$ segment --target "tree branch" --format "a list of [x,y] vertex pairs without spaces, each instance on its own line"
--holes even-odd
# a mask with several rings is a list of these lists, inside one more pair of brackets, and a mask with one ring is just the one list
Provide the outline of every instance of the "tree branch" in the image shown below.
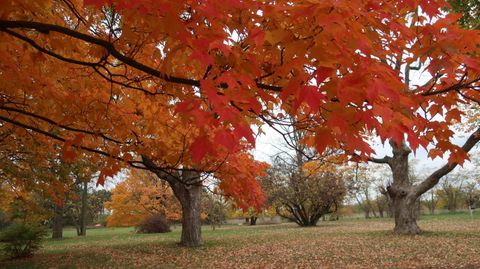
[[[415,197],[418,197],[429,190],[437,184],[441,178],[453,170],[458,164],[458,162],[453,162],[455,163],[446,164],[434,172],[421,183],[413,187],[413,193]],[[480,126],[474,133],[473,132],[462,147],[462,150],[467,153],[480,141]]]
[[179,176],[173,175],[161,169],[156,165],[154,163],[151,159],[144,155],[141,155],[142,161],[142,162],[148,170],[154,173],[161,179],[166,181],[171,184],[173,184],[179,181]]
[[[93,44],[103,47],[111,55],[120,61],[136,69],[171,83],[185,85],[200,87],[200,81],[198,80],[168,75],[139,62],[119,51],[115,48],[114,44],[108,41],[73,30],[69,28],[57,25],[30,21],[18,21],[0,20],[0,31],[6,32],[12,35],[12,31],[7,29],[14,29],[18,28],[23,29],[33,29],[39,31],[37,32],[48,34],[50,31],[59,33]],[[262,84],[259,79],[255,79],[256,85],[259,88],[266,90],[278,92],[282,90],[282,87],[274,85]],[[227,88],[229,84],[222,83],[218,86],[222,88]],[[18,33],[15,37],[20,38]]]
[[0,106],[0,110],[15,112],[43,121],[49,124],[69,131],[83,133],[91,135],[100,137],[108,141],[113,142],[117,144],[121,144],[122,142],[109,137],[102,133],[85,130],[68,126],[59,123],[49,118],[16,108],[3,106]]
[[392,159],[391,157],[387,156],[386,156],[382,158],[378,158],[370,157],[369,156],[368,161],[380,164],[390,164],[390,163]]
[[[0,115],[0,120],[10,123],[23,128],[43,135],[51,138],[58,141],[65,142],[67,141],[67,139],[51,133],[32,126],[26,124],[6,117]],[[73,146],[86,151],[89,152],[101,155],[107,157],[112,158],[119,161],[125,162],[125,160],[119,156],[115,156],[109,153],[104,151],[83,146],[77,146],[73,145]],[[127,164],[131,164],[134,162],[132,161],[128,161]]]

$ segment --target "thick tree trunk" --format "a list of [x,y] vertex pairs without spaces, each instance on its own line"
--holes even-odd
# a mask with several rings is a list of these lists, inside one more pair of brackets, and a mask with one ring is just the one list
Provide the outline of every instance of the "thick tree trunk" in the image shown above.
[[203,243],[201,236],[201,205],[202,181],[200,172],[186,169],[180,171],[176,171],[172,173],[168,173],[159,168],[146,156],[142,155],[142,159],[144,164],[148,169],[156,174],[159,178],[168,182],[176,197],[179,201],[182,207],[182,232],[180,244],[187,247],[192,247],[201,246]]
[[181,199],[182,210],[183,214],[182,219],[182,227],[181,244],[190,247],[194,247],[202,245],[203,243],[201,236],[201,192],[202,186],[192,186],[188,189],[184,187],[185,199]]
[[[459,163],[448,163],[436,170],[420,183],[413,185],[409,178],[408,157],[411,151],[404,141],[402,145],[398,145],[394,142],[390,141],[393,153],[392,157],[387,156],[381,159],[375,158],[370,158],[370,161],[389,165],[392,171],[393,181],[391,185],[387,187],[387,191],[388,195],[391,199],[392,205],[392,209],[395,219],[395,227],[394,231],[399,234],[419,234],[421,231],[416,222],[417,214],[417,206],[416,202],[420,196],[430,190],[438,183],[441,178],[451,172]],[[480,127],[473,133],[472,133],[462,147],[462,150],[467,154],[480,140]]]
[[251,226],[256,225],[257,217],[252,216],[251,218],[250,216],[250,225],[253,225]]
[[[175,184],[170,184],[173,190],[175,195],[179,200],[181,204],[182,208],[182,229],[181,240],[180,245],[188,247],[194,247],[201,246],[203,243],[201,236],[201,197],[202,187],[200,184],[188,185],[183,184],[179,182],[173,183]],[[184,175],[185,178],[188,175]]]
[[393,202],[393,208],[394,212],[395,224],[394,232],[398,234],[405,234],[410,235],[419,234],[422,232],[416,222],[417,218],[417,214],[416,199],[408,196],[398,197],[392,198]]
[[52,227],[52,238],[55,239],[59,239],[63,237],[63,216],[64,210],[63,205],[54,205],[54,213]]
[[398,234],[411,234],[409,235],[419,234],[421,231],[416,221],[417,219],[417,213],[416,202],[417,198],[413,192],[413,185],[409,177],[409,167],[408,158],[411,151],[405,144],[398,146],[392,143],[393,153],[393,160],[389,164],[392,170],[393,181],[391,186],[387,187],[388,193],[392,202],[392,206],[395,223],[394,232]]

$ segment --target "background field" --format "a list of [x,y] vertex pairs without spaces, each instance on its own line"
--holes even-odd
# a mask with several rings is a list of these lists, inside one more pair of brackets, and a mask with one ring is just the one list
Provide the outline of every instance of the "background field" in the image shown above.
[[480,213],[472,217],[465,213],[422,216],[419,224],[426,232],[419,236],[400,236],[391,234],[394,219],[344,219],[333,222],[320,222],[318,226],[313,228],[300,228],[293,224],[249,226],[224,226],[214,231],[208,226],[202,227],[205,245],[199,248],[189,249],[176,246],[180,236],[180,226],[176,227],[172,233],[148,235],[135,234],[132,228],[105,228],[88,230],[85,238],[76,237],[73,230],[65,230],[65,239],[55,241],[50,239],[46,241],[44,247],[35,257],[23,260],[11,261],[4,260],[0,262],[0,268],[170,268],[480,268]]

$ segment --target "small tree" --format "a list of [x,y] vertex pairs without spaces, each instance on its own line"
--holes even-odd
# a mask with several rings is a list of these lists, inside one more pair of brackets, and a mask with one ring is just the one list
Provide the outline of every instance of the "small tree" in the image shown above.
[[159,213],[149,216],[145,219],[137,226],[136,231],[139,233],[164,233],[171,232],[170,225],[168,221],[165,217],[165,216]]
[[45,228],[41,226],[35,225],[31,225],[15,223],[5,229],[0,235],[0,242],[4,242],[3,250],[9,257],[14,258],[20,258],[32,256],[41,246],[41,242],[47,233]]
[[458,177],[456,173],[451,176],[447,177],[446,176],[441,184],[441,188],[437,191],[440,201],[444,206],[447,209],[451,212],[455,212],[459,208],[461,201],[464,201],[463,184],[463,179]]
[[269,201],[276,209],[277,214],[294,222],[301,226],[315,226],[320,218],[326,214],[336,212],[343,200],[346,190],[341,171],[328,170],[327,167],[333,168],[325,163],[321,167],[309,172],[303,168],[293,167],[287,163],[280,159],[276,159],[273,166],[268,172],[268,176],[263,179],[263,185]]

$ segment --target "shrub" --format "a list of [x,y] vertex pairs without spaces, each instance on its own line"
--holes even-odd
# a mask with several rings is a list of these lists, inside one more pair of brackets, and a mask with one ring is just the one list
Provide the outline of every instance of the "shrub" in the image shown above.
[[141,222],[139,226],[136,229],[138,233],[162,233],[171,232],[170,225],[164,215],[160,214],[156,214],[146,218],[145,220]]
[[42,240],[48,234],[45,228],[41,226],[37,226],[15,223],[5,229],[0,235],[0,242],[5,243],[2,249],[6,255],[12,258],[19,258],[31,256],[41,247]]

